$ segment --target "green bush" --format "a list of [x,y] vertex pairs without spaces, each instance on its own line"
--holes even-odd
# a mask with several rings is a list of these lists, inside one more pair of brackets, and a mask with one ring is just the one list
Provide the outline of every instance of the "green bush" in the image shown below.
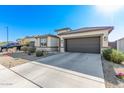
[[47,51],[42,51],[44,56],[45,56],[49,53]]
[[21,46],[21,50],[25,52],[25,54],[28,50],[28,47],[27,46],[23,46],[22,48]]
[[115,63],[119,64],[124,61],[124,54],[121,52],[114,49],[107,49],[103,51],[103,56],[106,60],[111,61]]
[[43,51],[39,50],[36,51],[36,56],[38,57],[43,56]]
[[124,54],[123,53],[113,49],[112,52],[111,57],[111,61],[119,64],[124,61]]
[[104,50],[103,51],[103,56],[105,59],[110,61],[111,59],[112,49],[106,49]]
[[36,49],[35,47],[28,47],[28,53],[35,53]]

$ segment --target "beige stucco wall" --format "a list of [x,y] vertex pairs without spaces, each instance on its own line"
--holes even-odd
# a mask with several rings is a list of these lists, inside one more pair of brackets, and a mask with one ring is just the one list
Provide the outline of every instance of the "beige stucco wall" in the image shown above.
[[50,46],[51,37],[47,37],[47,46]]
[[35,38],[36,42],[35,45],[36,47],[40,47],[41,46],[40,43],[41,40],[39,36],[38,38]]
[[124,52],[124,38],[117,41],[117,50],[122,51],[120,52]]
[[50,47],[58,47],[59,45],[59,38],[55,37],[52,37],[48,36],[47,41],[47,46]]
[[39,50],[43,51],[41,50],[52,51],[58,51],[58,48],[47,48],[49,47],[45,48],[39,47],[35,50]]
[[93,31],[78,33],[70,34],[62,35],[58,35],[60,38],[60,43],[61,41],[60,46],[61,46],[60,49],[61,52],[65,52],[64,49],[64,39],[71,38],[84,37],[94,37],[92,36],[96,37],[94,36],[100,36],[100,39],[101,43],[100,41],[101,46],[100,44],[101,49],[105,47],[108,47],[108,31],[106,30],[101,30],[99,31]]

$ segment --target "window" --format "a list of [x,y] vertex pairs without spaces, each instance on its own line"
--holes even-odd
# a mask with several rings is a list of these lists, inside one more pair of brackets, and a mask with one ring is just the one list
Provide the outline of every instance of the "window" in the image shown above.
[[41,47],[46,47],[47,46],[47,42],[46,38],[41,38]]

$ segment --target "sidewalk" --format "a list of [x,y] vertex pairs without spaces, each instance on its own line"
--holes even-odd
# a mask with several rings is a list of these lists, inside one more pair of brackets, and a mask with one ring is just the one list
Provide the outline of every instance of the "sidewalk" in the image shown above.
[[40,88],[38,86],[26,79],[18,75],[12,71],[8,69],[1,65],[0,66],[0,88]]

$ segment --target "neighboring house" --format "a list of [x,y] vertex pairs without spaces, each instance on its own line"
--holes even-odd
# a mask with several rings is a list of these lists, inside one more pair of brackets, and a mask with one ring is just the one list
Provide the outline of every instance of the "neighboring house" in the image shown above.
[[59,38],[55,35],[47,34],[49,35],[43,35],[35,36],[36,40],[36,45],[34,45],[38,48],[37,49],[51,51],[58,51],[59,45]]
[[28,37],[30,36],[26,36],[25,38],[21,39],[17,39],[17,42],[21,45],[25,45],[29,43],[29,42],[33,42],[35,45],[35,41],[36,42],[34,37],[32,36]]
[[33,42],[35,47],[38,49],[36,50],[41,50],[54,51],[58,51],[59,43],[59,39],[56,35],[52,35],[48,34],[49,35],[40,35],[34,36],[26,37],[22,39],[18,40],[18,43],[19,41],[21,45],[23,45],[28,42]]
[[117,50],[124,52],[124,38],[120,38],[122,39],[117,40]]
[[107,48],[108,48],[108,37],[109,33],[113,30],[113,27],[109,26],[110,27],[92,27],[82,28],[74,30],[72,30],[69,28],[60,29],[56,30],[58,32],[58,36],[60,39],[60,51],[63,52],[75,52],[90,53],[101,53],[102,49]]
[[109,33],[113,30],[113,27],[111,26],[104,26],[102,27],[90,27],[82,28],[74,30],[72,30],[69,28],[64,28],[56,30],[57,34],[58,35],[45,35],[33,36],[29,38],[29,37],[24,39],[28,40],[27,39],[29,40],[27,41],[34,41],[35,45],[37,48],[38,49],[44,49],[49,51],[53,51],[58,50],[61,52],[74,52],[91,53],[101,53],[102,49],[110,47],[108,45],[108,37]]
[[109,42],[108,44],[110,48],[118,49],[117,48],[117,41],[112,41],[114,42]]

